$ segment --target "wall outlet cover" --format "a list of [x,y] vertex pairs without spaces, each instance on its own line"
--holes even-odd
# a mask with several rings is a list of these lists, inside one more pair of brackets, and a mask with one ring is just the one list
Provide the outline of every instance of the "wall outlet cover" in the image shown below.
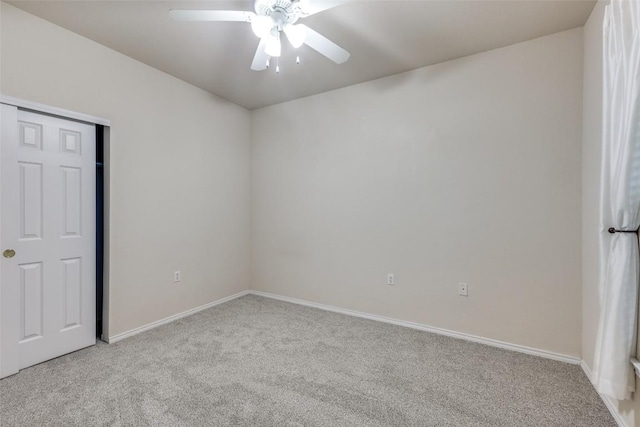
[[468,284],[466,283],[459,283],[458,286],[458,294],[461,296],[468,296]]

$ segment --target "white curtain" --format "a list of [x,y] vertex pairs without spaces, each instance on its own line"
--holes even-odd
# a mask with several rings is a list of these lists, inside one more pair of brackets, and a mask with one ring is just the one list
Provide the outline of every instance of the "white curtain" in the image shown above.
[[618,400],[628,400],[635,389],[635,378],[630,359],[636,351],[639,275],[638,235],[631,233],[620,233],[610,234],[606,231],[611,227],[617,230],[637,230],[640,223],[640,1],[612,0],[606,9],[604,27],[604,83],[603,150],[601,204],[602,233],[601,238],[601,314],[594,367],[595,384],[599,392]]

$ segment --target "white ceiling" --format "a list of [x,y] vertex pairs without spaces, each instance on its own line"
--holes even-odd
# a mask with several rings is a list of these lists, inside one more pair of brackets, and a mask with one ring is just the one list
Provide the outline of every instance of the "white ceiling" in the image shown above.
[[[385,1],[347,0],[346,4],[304,19],[305,23],[353,53],[347,64],[337,65],[305,46],[296,51],[285,42],[280,64],[281,72],[278,76],[273,69],[262,72],[251,71],[250,67],[258,42],[248,24],[219,22],[178,22],[168,18],[169,9],[211,9],[252,10],[253,1],[124,1],[115,1],[9,1],[11,4],[249,109],[257,108],[322,92],[501,47],[584,25],[594,5],[594,1],[522,0],[500,1],[418,1],[389,0]],[[303,64],[295,65],[296,54],[300,55]]]

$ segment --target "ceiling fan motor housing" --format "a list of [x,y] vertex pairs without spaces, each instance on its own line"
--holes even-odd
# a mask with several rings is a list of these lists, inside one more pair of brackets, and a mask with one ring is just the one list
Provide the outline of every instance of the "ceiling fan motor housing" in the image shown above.
[[280,31],[286,24],[293,24],[297,21],[299,17],[294,7],[296,0],[256,0],[255,5],[256,15],[267,16],[271,17]]

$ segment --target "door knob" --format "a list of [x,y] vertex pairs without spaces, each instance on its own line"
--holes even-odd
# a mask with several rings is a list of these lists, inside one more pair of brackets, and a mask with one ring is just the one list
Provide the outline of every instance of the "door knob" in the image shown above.
[[12,258],[14,257],[16,253],[15,250],[12,249],[8,249],[3,252],[3,256],[6,258]]

